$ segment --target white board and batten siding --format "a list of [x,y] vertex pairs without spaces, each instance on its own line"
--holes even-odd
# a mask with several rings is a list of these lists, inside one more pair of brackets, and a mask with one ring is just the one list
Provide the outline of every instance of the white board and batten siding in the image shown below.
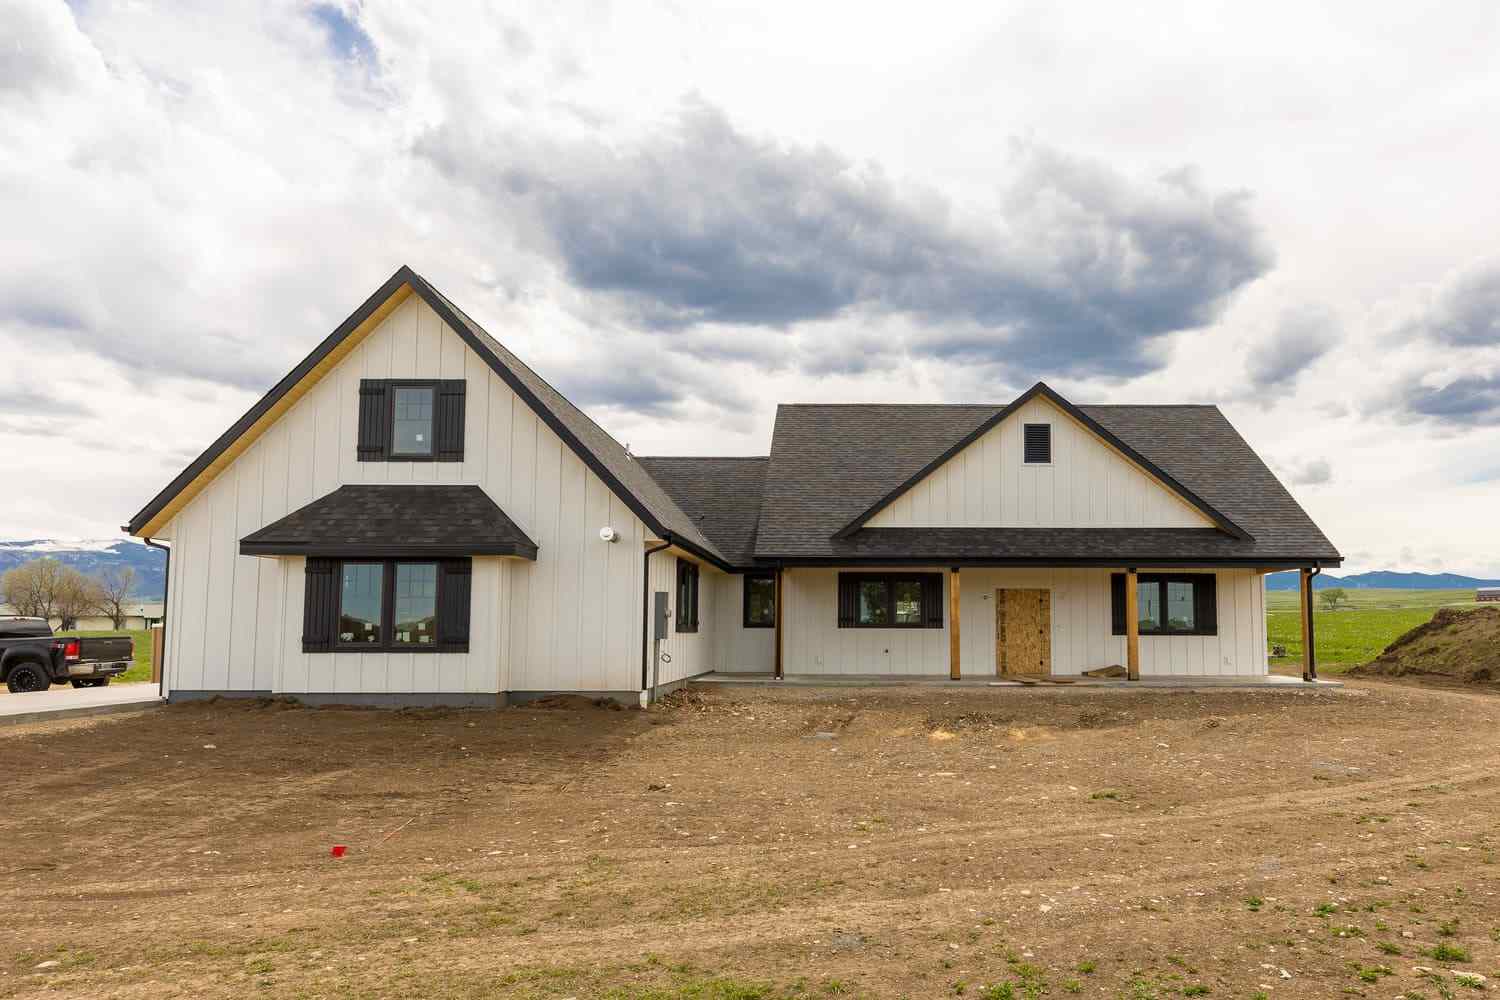
[[650,556],[650,589],[668,594],[668,636],[660,647],[671,659],[660,664],[658,680],[662,685],[710,672],[770,672],[774,666],[774,628],[745,628],[743,622],[744,574],[726,573],[686,555],[680,557],[698,563],[700,571],[699,622],[698,632],[676,632],[676,569],[679,556],[675,550],[667,550]]
[[[960,616],[961,668],[964,677],[995,676],[995,590],[1002,588],[1037,588],[1051,592],[1051,672],[1074,676],[1088,670],[1125,662],[1125,637],[1111,635],[1110,569],[1054,569],[964,568],[960,573]],[[785,670],[790,674],[891,674],[945,676],[949,673],[949,619],[946,600],[942,629],[879,629],[837,627],[837,568],[788,569],[785,580],[784,641]],[[1267,671],[1263,586],[1260,576],[1250,569],[1193,570],[1182,572],[1215,572],[1217,597],[1217,634],[1212,636],[1143,636],[1140,640],[1141,673],[1145,676],[1195,675],[1206,676],[1264,675]],[[945,567],[932,566],[915,571],[944,573]]]
[[[160,535],[172,544],[167,678],[171,690],[309,693],[490,693],[504,691],[638,691],[641,641],[641,573],[646,527],[550,428],[417,296],[411,296],[185,507]],[[239,556],[238,539],[346,484],[442,483],[479,485],[540,547],[538,562],[475,557],[469,653],[302,653],[303,559]],[[362,378],[430,378],[466,379],[465,459],[462,463],[377,463],[356,461],[359,383]],[[618,543],[603,542],[597,534],[607,524],[621,534]]]
[[[1214,527],[1213,521],[1045,398],[1035,397],[918,482],[867,522],[869,527]],[[1023,428],[1028,422],[1051,425],[1051,463],[1024,464],[1022,448]]]
[[715,669],[723,672],[766,673],[773,671],[775,651],[775,629],[766,627],[744,627],[744,598],[745,574],[715,574]]

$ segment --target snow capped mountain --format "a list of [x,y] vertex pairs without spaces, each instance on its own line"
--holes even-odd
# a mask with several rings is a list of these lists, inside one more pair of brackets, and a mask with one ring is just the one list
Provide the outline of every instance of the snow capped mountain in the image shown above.
[[135,568],[137,583],[136,598],[142,600],[161,599],[164,586],[165,552],[148,547],[133,538],[72,540],[50,539],[0,540],[0,573],[27,562],[41,558],[54,558],[87,574],[93,575],[115,566],[129,566]]

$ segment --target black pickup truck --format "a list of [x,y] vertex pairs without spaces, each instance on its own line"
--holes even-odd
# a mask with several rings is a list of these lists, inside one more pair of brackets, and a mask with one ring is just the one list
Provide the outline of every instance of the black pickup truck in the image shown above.
[[126,636],[75,637],[54,637],[47,619],[3,615],[0,619],[0,679],[12,693],[44,691],[53,683],[69,682],[75,687],[105,686],[110,678],[126,671],[133,660],[133,640]]

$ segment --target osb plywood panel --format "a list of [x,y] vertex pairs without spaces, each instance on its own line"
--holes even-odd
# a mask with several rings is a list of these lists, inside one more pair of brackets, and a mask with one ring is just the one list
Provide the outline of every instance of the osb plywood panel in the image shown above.
[[996,621],[996,656],[997,672],[1002,675],[1049,675],[1051,662],[1050,636],[1051,628],[1049,591],[1044,589],[1012,589],[997,589],[995,593]]

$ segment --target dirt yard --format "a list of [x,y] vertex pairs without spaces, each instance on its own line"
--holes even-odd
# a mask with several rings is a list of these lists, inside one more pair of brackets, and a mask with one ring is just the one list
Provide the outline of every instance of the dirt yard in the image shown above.
[[1101,693],[1076,690],[717,690],[647,713],[572,705],[487,712],[378,712],[238,704],[182,706],[135,715],[0,729],[0,927],[0,997],[598,997],[723,1000],[781,997],[1213,997],[1464,996],[1500,981],[1500,697],[1363,681],[1342,692]]

